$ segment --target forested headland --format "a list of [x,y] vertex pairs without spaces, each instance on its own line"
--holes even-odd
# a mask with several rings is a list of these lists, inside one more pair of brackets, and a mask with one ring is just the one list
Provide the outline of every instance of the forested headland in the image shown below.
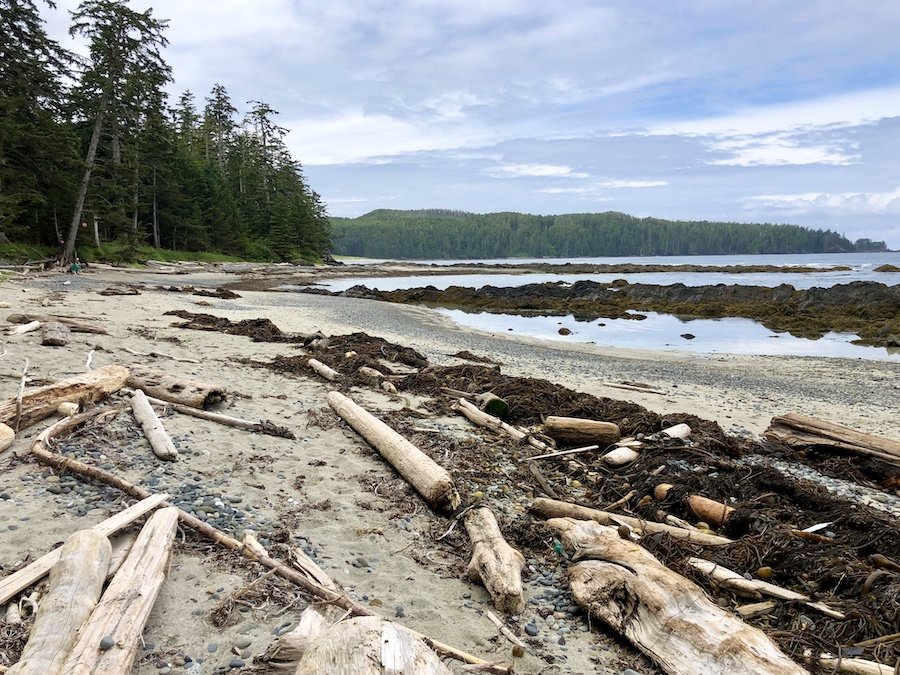
[[324,202],[306,181],[299,163],[282,142],[287,130],[276,123],[277,111],[263,101],[247,101],[246,115],[240,116],[225,87],[215,83],[202,101],[186,91],[172,105],[165,90],[173,75],[164,57],[167,22],[115,0],[85,0],[72,15],[70,32],[85,39],[90,52],[86,58],[68,52],[47,35],[38,8],[32,0],[0,0],[0,241],[46,248],[67,259],[88,248],[115,251],[124,257],[142,247],[225,253],[258,260],[318,259],[330,250],[329,222]]
[[811,253],[887,250],[885,243],[862,239],[852,242],[841,234],[828,230],[815,230],[792,225],[757,224],[699,221],[676,221],[653,218],[640,218],[617,212],[572,214],[543,216],[510,212],[479,214],[448,210],[376,210],[354,219],[332,218],[332,233],[336,253],[362,257],[413,259],[465,259],[523,257],[672,256],[681,255]]

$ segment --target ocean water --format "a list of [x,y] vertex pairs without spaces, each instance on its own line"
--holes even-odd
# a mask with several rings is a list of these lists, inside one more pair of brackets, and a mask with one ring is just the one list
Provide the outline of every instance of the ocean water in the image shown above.
[[[786,333],[774,333],[754,320],[739,318],[684,320],[673,315],[644,312],[647,320],[606,319],[590,322],[578,322],[571,316],[522,316],[441,309],[437,310],[460,325],[494,332],[570,342],[594,343],[602,346],[712,354],[800,355],[900,361],[900,350],[853,345],[856,335],[831,333],[817,340],[798,338]],[[508,264],[527,263],[570,264],[750,265],[805,266],[809,272],[732,274],[705,272],[665,272],[626,274],[453,274],[337,279],[321,283],[321,287],[338,293],[358,284],[381,290],[394,290],[431,286],[441,289],[454,285],[480,288],[486,285],[511,287],[534,283],[554,282],[571,283],[587,279],[602,283],[624,278],[630,283],[667,285],[677,283],[693,286],[716,284],[770,286],[789,284],[798,289],[826,287],[858,281],[870,281],[900,286],[900,273],[878,273],[873,270],[886,263],[900,267],[900,252],[883,253],[759,255],[621,258],[588,258],[404,261],[441,266],[458,263]],[[826,273],[825,267],[848,266],[850,270]],[[563,325],[573,332],[566,336],[559,335],[558,331]],[[693,340],[680,337],[685,333],[694,334]]]

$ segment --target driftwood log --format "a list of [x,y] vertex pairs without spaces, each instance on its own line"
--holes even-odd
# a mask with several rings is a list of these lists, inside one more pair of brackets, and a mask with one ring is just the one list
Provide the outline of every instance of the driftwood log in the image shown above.
[[[103,368],[69,378],[25,393],[21,401],[21,414],[18,418],[18,429],[23,429],[56,413],[59,404],[63,402],[76,402],[84,400],[95,402],[101,400],[122,387],[128,377],[128,369],[117,365],[110,365]],[[17,397],[12,397],[0,402],[0,421],[14,427],[18,411]]]
[[[297,626],[289,632],[282,635],[273,642],[261,656],[256,658],[256,662],[265,664],[265,672],[273,674],[295,675],[298,664],[310,643],[313,641],[340,617],[334,615],[334,610],[325,606],[321,611],[310,605],[302,612]],[[320,612],[326,612],[327,616]]]
[[49,589],[40,606],[40,610],[20,659],[8,672],[12,675],[42,675],[63,672],[61,668],[67,656],[75,644],[78,631],[94,610],[104,585],[111,556],[111,546],[107,537],[98,531],[82,530],[70,536],[60,550],[59,560],[50,571]]
[[536,498],[532,503],[531,510],[546,518],[568,518],[593,521],[603,525],[613,525],[624,524],[633,529],[640,530],[646,533],[665,533],[675,538],[687,539],[698,544],[717,546],[726,545],[733,543],[730,539],[716,535],[693,531],[661,523],[657,523],[619,514],[596,510],[561,501],[544,498]]
[[764,434],[769,441],[779,442],[793,448],[802,448],[819,447],[875,457],[896,466],[900,466],[900,442],[882,437],[868,434],[833,423],[793,413],[775,417]]
[[0,454],[11,446],[15,439],[15,432],[11,427],[4,423],[0,423]]
[[204,409],[224,401],[227,395],[226,388],[215,385],[174,376],[158,370],[138,366],[134,366],[127,380],[127,384],[130,388],[143,390],[147,396],[200,409]]
[[393,466],[402,477],[410,483],[435,510],[449,512],[453,511],[460,505],[460,498],[452,478],[449,473],[402,436],[342,394],[333,390],[327,394],[327,401],[338,415],[378,451],[381,456]]
[[451,671],[441,662],[439,658],[416,634],[402,626],[376,617],[356,617],[338,623],[323,631],[308,643],[296,671],[296,675],[320,675],[324,673],[345,673],[357,675],[384,675],[390,673],[406,673],[420,675],[451,675]]
[[[717,501],[701,495],[689,495],[684,499],[691,511],[702,521],[708,524],[725,525],[737,509],[723,502]],[[653,493],[655,498],[661,501],[666,499],[669,493],[675,486],[667,483],[663,483],[656,486]]]
[[7,318],[8,323],[25,324],[35,321],[43,322],[58,322],[67,326],[71,332],[98,334],[108,334],[106,330],[98,326],[76,319],[70,317],[41,315],[11,314]]
[[[128,673],[141,646],[141,636],[164,579],[178,523],[178,510],[174,508],[163,508],[152,515],[138,536],[131,550],[80,633],[76,643],[64,664],[62,672],[72,675],[86,675],[90,673]],[[108,649],[99,651],[98,646],[105,636],[111,636],[116,643]]]
[[71,330],[64,324],[57,321],[43,323],[41,326],[42,330],[42,339],[41,344],[47,346],[64,346],[68,344],[71,336]]
[[329,381],[334,381],[340,378],[340,373],[323,363],[311,357],[308,361],[309,367],[319,375]]
[[577,603],[592,616],[600,620],[628,640],[671,675],[799,675],[807,672],[788,658],[768,636],[712,602],[696,584],[670,570],[639,545],[621,538],[616,528],[603,526],[593,522],[560,518],[548,521],[548,525],[558,534],[566,547],[574,551],[577,563],[569,569],[570,586]]
[[612,444],[620,439],[620,431],[618,425],[608,422],[569,417],[553,416],[548,416],[544,422],[543,432],[559,444],[576,446],[580,445],[597,444],[602,446]]
[[[44,577],[60,559],[61,547],[49,552],[18,571],[0,580],[0,605],[8,601]],[[90,529],[107,537],[122,529],[163,503],[168,498],[166,494],[151,495],[147,494],[139,497],[140,501],[95,526]],[[54,453],[49,453],[62,459],[58,466],[65,464],[65,459]]]
[[134,416],[142,428],[154,454],[159,458],[165,460],[176,460],[179,454],[171,438],[160,421],[143,391],[137,388],[131,397],[130,402]]
[[35,331],[41,328],[42,324],[40,321],[35,320],[9,328],[7,331],[7,335],[12,336],[16,336]]
[[[220,530],[190,514],[179,509],[179,518],[182,524],[229,550],[242,553],[245,557],[261,564],[305,591],[333,605],[344,609],[356,616],[373,616],[373,611],[348,596],[345,592],[332,590],[310,579],[307,575],[268,556],[259,556],[244,548],[242,542],[229,536]],[[61,420],[44,431],[32,444],[31,452],[37,461],[91,479],[96,480],[153,505],[174,506],[164,501],[167,495],[153,495],[146,489],[131,483],[105,470],[58,454],[49,449],[53,439],[69,431],[98,415],[102,411],[96,410]],[[482,671],[507,675],[512,672],[510,668],[490,662],[424,635],[416,634],[439,653],[477,667]],[[0,580],[0,603],[7,601],[3,594],[3,582]],[[51,563],[37,579],[48,571]]]
[[499,433],[505,434],[520,442],[525,442],[543,452],[553,450],[548,444],[536,438],[529,433],[502,421],[498,418],[485,412],[464,398],[460,399],[450,407],[464,416],[476,425],[491,429]]
[[525,608],[521,577],[521,571],[525,563],[522,553],[508,544],[502,534],[491,510],[486,507],[480,507],[468,511],[464,516],[466,530],[473,545],[473,553],[466,572],[471,580],[480,580],[484,585],[498,610],[508,614],[520,614]]

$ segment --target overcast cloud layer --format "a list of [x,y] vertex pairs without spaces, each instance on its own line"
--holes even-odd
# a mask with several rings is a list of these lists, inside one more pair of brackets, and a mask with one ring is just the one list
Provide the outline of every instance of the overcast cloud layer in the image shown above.
[[[791,3],[771,0],[540,1],[520,0],[156,0],[153,14],[170,20],[168,59],[176,79],[172,94],[190,88],[201,101],[215,81],[224,84],[241,110],[249,99],[264,99],[281,112],[280,123],[292,130],[286,141],[334,215],[358,215],[377,208],[449,208],[480,212],[505,210],[541,213],[616,211],[659,217],[797,223],[880,240],[900,249],[900,4],[884,0],[809,0]],[[63,0],[56,11],[45,10],[51,34],[62,40],[74,1]],[[134,9],[145,10],[151,3],[132,1]]]

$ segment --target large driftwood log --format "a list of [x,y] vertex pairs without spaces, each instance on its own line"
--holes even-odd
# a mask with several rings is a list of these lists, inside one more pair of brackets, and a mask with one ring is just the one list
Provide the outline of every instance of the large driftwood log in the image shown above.
[[25,324],[35,321],[43,322],[58,322],[67,326],[71,332],[98,334],[108,334],[106,330],[102,328],[71,317],[40,315],[11,314],[7,318],[8,323]]
[[10,675],[40,675],[60,673],[64,661],[74,645],[78,631],[94,610],[102,590],[111,556],[111,546],[107,537],[99,532],[84,529],[70,536],[60,550],[60,558],[50,572],[49,589],[40,606],[40,610],[20,659],[9,671]]
[[356,617],[339,623],[325,630],[308,644],[296,670],[296,675],[319,675],[323,673],[352,673],[356,675],[378,675],[407,673],[419,675],[450,675],[451,671],[441,662],[439,658],[416,634],[402,626],[376,617]]
[[[0,606],[44,577],[60,559],[61,547],[49,552],[18,571],[0,580]],[[90,529],[107,537],[122,529],[164,502],[168,495],[164,494],[141,497],[141,501],[129,507]]]
[[614,525],[622,523],[631,528],[640,530],[647,533],[666,533],[673,537],[686,539],[699,544],[717,546],[730,544],[734,542],[727,538],[702,532],[697,532],[661,523],[657,523],[623,515],[592,509],[561,501],[543,498],[537,498],[532,502],[531,510],[546,518],[570,518],[597,522],[602,525]]
[[435,509],[441,511],[453,511],[460,505],[460,498],[453,480],[448,472],[433,461],[419,449],[383,422],[379,420],[345,396],[335,391],[327,393],[327,401],[337,414],[378,451],[425,499]]
[[578,446],[592,444],[609,445],[614,443],[620,439],[620,431],[618,425],[613,423],[579,418],[555,416],[550,416],[545,419],[543,433],[552,438],[559,444]]
[[580,561],[569,569],[570,583],[576,602],[592,616],[600,620],[627,639],[672,675],[799,675],[807,672],[788,658],[763,632],[744,623],[737,617],[713,603],[696,584],[670,570],[639,545],[621,538],[616,528],[603,526],[594,522],[561,518],[549,520],[548,524]]
[[139,389],[135,390],[130,400],[133,413],[140,425],[155,455],[159,458],[165,460],[175,460],[179,456],[172,440],[154,411],[143,391]]
[[133,389],[142,389],[148,396],[200,409],[207,408],[225,400],[227,395],[226,388],[198,381],[174,376],[161,371],[144,367],[134,366],[126,384]]
[[900,442],[882,437],[868,434],[823,420],[792,413],[774,417],[769,427],[763,434],[768,440],[782,443],[795,448],[822,447],[875,457],[900,467]]
[[[89,673],[128,673],[141,645],[141,634],[158,595],[160,587],[164,579],[178,523],[178,509],[164,508],[152,515],[136,540],[130,552],[79,635],[76,643],[64,664],[62,672],[73,675],[85,675]],[[97,647],[105,636],[111,636],[116,643],[110,648],[102,651]]]
[[[94,402],[101,400],[122,387],[128,377],[128,369],[117,365],[110,365],[103,368],[69,378],[31,391],[24,394],[21,402],[22,410],[18,428],[23,429],[56,413],[59,404],[63,402],[77,402],[85,399]],[[17,401],[15,396],[0,402],[0,422],[13,426],[17,416]]]
[[57,321],[42,323],[42,339],[41,344],[47,346],[64,346],[68,344],[71,336],[71,332],[65,324]]
[[481,580],[491,597],[496,608],[500,611],[510,614],[520,614],[525,606],[522,587],[521,571],[526,561],[521,552],[509,545],[503,536],[492,512],[486,506],[469,510],[464,516],[466,530],[473,545],[473,553],[468,567],[467,574],[471,580]]
[[[174,506],[164,501],[167,495],[153,495],[146,489],[131,483],[103,469],[58,454],[49,449],[52,440],[98,415],[102,411],[94,410],[61,420],[44,431],[32,444],[31,452],[37,461],[91,479],[96,480],[153,505]],[[214,542],[230,550],[242,553],[246,558],[256,561],[307,592],[357,616],[370,616],[374,614],[371,610],[355,601],[344,592],[334,590],[312,580],[305,574],[267,556],[260,556],[246,549],[241,542],[194,516],[179,509],[179,518],[183,524]],[[506,675],[512,672],[510,668],[492,663],[461,650],[421,634],[416,634],[439,653],[477,667],[483,671]],[[4,580],[0,584],[0,604],[10,598],[3,596]],[[52,567],[51,563],[35,580],[40,578]],[[21,590],[31,584],[26,584]]]

